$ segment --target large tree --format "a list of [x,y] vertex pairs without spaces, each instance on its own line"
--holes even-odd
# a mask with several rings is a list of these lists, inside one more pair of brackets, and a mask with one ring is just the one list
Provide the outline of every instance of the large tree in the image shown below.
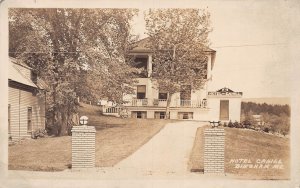
[[207,72],[207,56],[206,52],[209,42],[208,35],[211,30],[210,25],[210,16],[208,12],[204,10],[194,9],[151,9],[145,13],[146,29],[149,36],[149,46],[153,51],[153,68],[152,77],[158,84],[158,89],[162,89],[168,93],[166,113],[166,118],[168,118],[171,98],[174,93],[179,92],[184,88],[199,89],[204,85]]
[[76,98],[80,97],[90,101],[105,96],[112,100],[121,101],[123,92],[132,92],[129,86],[133,83],[133,78],[132,74],[135,70],[129,66],[125,59],[126,52],[134,38],[130,33],[130,21],[137,12],[137,10],[131,9],[10,9],[9,14],[9,52],[10,56],[18,58],[24,61],[34,68],[48,86],[47,101],[47,109],[52,118],[52,123],[58,127],[57,135],[65,135],[67,132],[68,117],[77,112]]

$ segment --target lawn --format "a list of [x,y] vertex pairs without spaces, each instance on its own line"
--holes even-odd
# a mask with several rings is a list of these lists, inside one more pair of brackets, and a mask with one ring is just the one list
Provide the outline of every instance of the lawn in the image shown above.
[[[89,118],[89,125],[92,125],[96,127],[96,167],[104,167],[113,166],[134,152],[148,141],[163,128],[165,124],[171,122],[170,120],[148,119],[124,119],[108,116],[103,116],[99,115],[99,108],[87,105],[83,105],[80,109],[80,115],[87,115]],[[71,136],[64,136],[62,137],[50,137],[33,140],[33,139],[23,141],[15,145],[9,146],[9,169],[20,170],[31,170],[54,171],[59,171],[69,168],[71,164]]]
[[[248,179],[289,179],[290,175],[290,143],[288,138],[284,138],[260,132],[244,129],[229,128],[225,128],[226,135],[225,140],[225,174],[232,175],[237,178]],[[197,131],[193,149],[190,156],[189,169],[193,172],[199,172],[203,173],[204,165],[203,153],[204,151],[204,136],[203,138],[204,129],[209,127],[200,127]],[[246,168],[235,168],[235,164],[229,161],[232,159],[249,159],[252,163],[256,163],[257,160],[268,159],[281,159],[284,169],[274,169],[272,164],[269,168],[262,169]]]

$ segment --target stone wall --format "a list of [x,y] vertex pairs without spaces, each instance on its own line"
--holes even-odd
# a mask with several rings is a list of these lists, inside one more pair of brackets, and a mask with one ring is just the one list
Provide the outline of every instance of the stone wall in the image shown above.
[[204,134],[205,139],[204,152],[204,173],[223,174],[224,174],[224,163],[225,133],[225,129],[213,128],[211,129],[205,129]]

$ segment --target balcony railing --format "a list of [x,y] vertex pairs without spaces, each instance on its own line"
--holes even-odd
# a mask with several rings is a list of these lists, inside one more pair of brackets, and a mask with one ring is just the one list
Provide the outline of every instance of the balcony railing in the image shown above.
[[120,107],[109,107],[103,106],[103,113],[110,113],[108,114],[113,113],[119,113],[121,109]]
[[131,106],[148,106],[148,104],[149,100],[147,99],[133,99],[131,102]]
[[[131,99],[133,100],[126,102],[128,103],[124,105],[127,106],[135,106],[140,107],[144,106],[159,107],[166,107],[167,105],[167,100],[165,99]],[[203,100],[177,100],[171,101],[170,107],[183,107],[200,108],[205,108],[207,107],[207,103],[205,99]]]

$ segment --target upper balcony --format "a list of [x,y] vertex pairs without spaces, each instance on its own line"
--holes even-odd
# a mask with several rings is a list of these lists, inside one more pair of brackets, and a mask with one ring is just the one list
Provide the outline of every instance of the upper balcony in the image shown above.
[[136,72],[136,76],[139,78],[147,78],[151,77],[152,70],[152,66],[151,57],[150,55],[135,55],[134,61],[132,63],[133,66],[139,70],[137,74]]
[[[124,105],[124,106],[143,107],[167,107],[167,100],[165,99],[133,99],[129,101],[127,101]],[[170,106],[171,107],[177,107],[198,108],[207,108],[207,100],[205,99],[201,100],[172,100]]]

